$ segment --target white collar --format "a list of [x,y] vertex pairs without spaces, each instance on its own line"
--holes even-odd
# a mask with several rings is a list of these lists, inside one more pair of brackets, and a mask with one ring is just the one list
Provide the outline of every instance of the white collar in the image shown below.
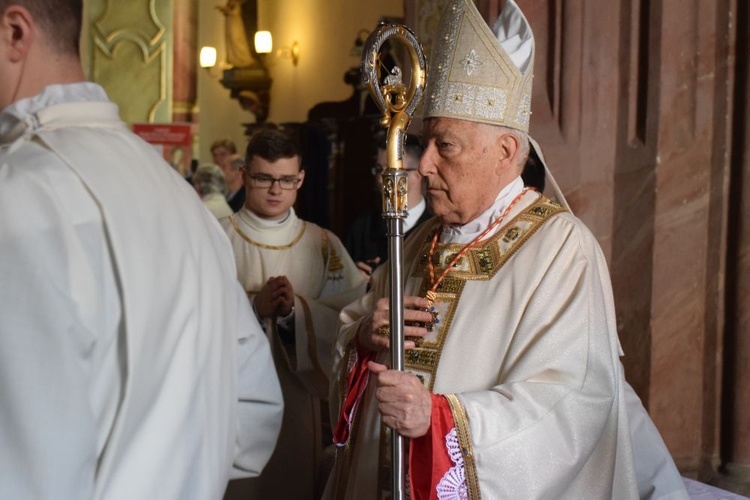
[[269,229],[281,229],[293,225],[298,219],[294,210],[294,208],[290,208],[285,217],[280,220],[272,220],[264,219],[245,207],[237,212],[237,216],[245,223],[255,229],[261,231]]
[[[440,239],[440,243],[469,243],[483,231],[495,220],[499,217],[508,206],[524,189],[524,184],[520,175],[502,190],[495,199],[492,205],[474,220],[462,225],[448,225],[443,228]],[[497,231],[499,227],[486,236],[489,237]]]
[[0,142],[9,142],[20,136],[27,130],[36,130],[39,126],[39,121],[36,114],[42,110],[59,104],[87,102],[110,102],[103,88],[97,84],[90,82],[78,82],[69,84],[57,84],[47,86],[37,95],[19,100],[9,105],[0,112]]

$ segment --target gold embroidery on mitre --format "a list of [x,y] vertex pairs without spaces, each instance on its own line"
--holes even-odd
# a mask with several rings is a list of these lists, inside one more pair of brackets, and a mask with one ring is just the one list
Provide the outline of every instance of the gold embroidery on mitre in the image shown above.
[[481,16],[471,0],[453,0],[441,19],[436,39],[444,42],[432,45],[431,71],[427,77],[427,88],[425,94],[424,118],[441,117],[454,118],[509,127],[528,132],[529,126],[534,57],[533,52],[524,72],[521,73]]

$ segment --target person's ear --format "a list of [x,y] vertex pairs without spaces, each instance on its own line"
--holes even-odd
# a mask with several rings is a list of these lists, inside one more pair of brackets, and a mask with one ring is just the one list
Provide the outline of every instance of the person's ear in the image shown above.
[[301,187],[303,183],[305,176],[305,170],[300,169],[302,170],[299,171],[299,177],[298,175],[299,181],[297,185],[297,189],[298,191]]
[[4,46],[7,60],[14,63],[22,61],[26,56],[30,50],[36,37],[35,25],[33,17],[27,9],[19,5],[14,4],[6,8],[0,19],[0,27],[2,34],[2,43]]
[[498,165],[501,170],[504,170],[510,167],[515,167],[517,162],[517,156],[519,151],[520,145],[518,138],[514,134],[508,133],[498,135],[497,142],[499,154],[498,161]]

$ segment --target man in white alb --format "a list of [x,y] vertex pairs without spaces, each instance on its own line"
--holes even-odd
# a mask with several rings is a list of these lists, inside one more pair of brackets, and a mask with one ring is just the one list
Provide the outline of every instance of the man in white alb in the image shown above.
[[230,245],[217,222],[203,206],[189,185],[147,144],[131,133],[100,86],[85,81],[77,55],[83,8],[80,0],[0,0],[0,349],[0,498],[17,500],[72,499],[130,500],[135,499],[201,500],[221,498],[229,478],[258,475],[271,454],[278,433],[283,404],[268,345],[238,285]]
[[246,162],[243,173],[247,195],[244,208],[232,216],[221,221],[233,246],[239,280],[252,302],[257,316],[264,324],[279,375],[285,402],[285,413],[278,445],[266,469],[259,478],[229,486],[245,498],[311,499],[323,488],[317,476],[324,430],[330,428],[330,422],[321,422],[320,404],[327,399],[332,362],[331,355],[338,324],[338,315],[342,307],[363,295],[365,282],[338,238],[329,231],[297,217],[292,206],[305,177],[297,144],[285,131],[270,129],[259,131],[251,137],[246,152]]

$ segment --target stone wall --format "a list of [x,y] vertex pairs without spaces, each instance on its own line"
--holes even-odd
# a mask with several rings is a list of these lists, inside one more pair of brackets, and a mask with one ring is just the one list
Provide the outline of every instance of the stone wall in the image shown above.
[[[608,258],[616,300],[618,331],[624,351],[625,374],[644,401],[683,474],[747,494],[750,483],[750,269],[750,82],[748,77],[750,8],[745,0],[607,0],[517,0],[535,29],[536,53],[531,133],[543,146],[547,159],[576,214],[592,229]],[[432,13],[443,0],[405,0],[406,20],[418,28],[420,12]],[[492,18],[503,0],[478,0],[478,6]]]

